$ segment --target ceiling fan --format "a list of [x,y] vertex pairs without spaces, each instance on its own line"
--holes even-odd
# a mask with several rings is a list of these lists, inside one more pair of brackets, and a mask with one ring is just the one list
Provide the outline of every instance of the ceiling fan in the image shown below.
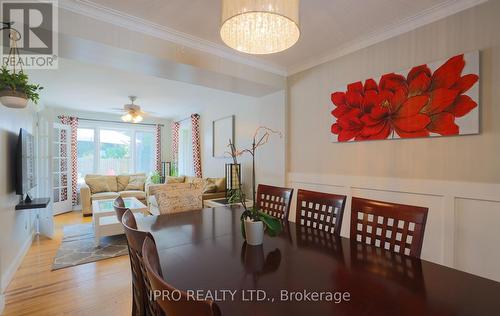
[[143,117],[148,115],[146,112],[142,111],[140,106],[134,103],[138,97],[134,96],[129,96],[130,102],[132,103],[128,104],[125,104],[122,109],[118,108],[114,108],[113,110],[122,112],[123,114],[121,117],[122,121],[127,122],[138,123],[140,122],[145,118]]

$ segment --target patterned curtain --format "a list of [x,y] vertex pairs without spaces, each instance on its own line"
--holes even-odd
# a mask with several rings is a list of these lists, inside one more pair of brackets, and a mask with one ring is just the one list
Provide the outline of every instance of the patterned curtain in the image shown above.
[[78,171],[77,164],[78,166],[77,153],[77,137],[78,121],[78,117],[60,115],[62,116],[58,116],[61,123],[65,125],[69,125],[71,129],[71,158],[70,162],[72,167],[71,175],[72,197],[72,201],[73,205],[77,205],[78,201],[77,193]]
[[202,176],[201,161],[201,157],[200,136],[199,125],[200,115],[198,114],[192,114],[191,117],[192,135],[193,157],[193,162],[194,172],[196,177],[201,178]]
[[177,170],[178,164],[178,157],[179,137],[179,130],[180,126],[179,122],[173,122],[171,126],[172,134],[172,154],[171,152],[172,158],[172,168],[175,172],[176,173],[178,169]]
[[161,154],[162,150],[161,141],[161,125],[157,124],[155,130],[155,140],[156,144],[155,153],[155,167],[157,172],[160,173],[161,173]]

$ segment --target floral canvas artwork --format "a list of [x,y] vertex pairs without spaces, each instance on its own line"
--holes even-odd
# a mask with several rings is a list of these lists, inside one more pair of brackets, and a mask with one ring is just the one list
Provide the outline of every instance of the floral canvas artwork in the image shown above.
[[474,134],[479,133],[479,51],[452,57],[444,61],[417,66],[407,71],[386,74],[378,78],[373,78],[349,84],[345,90],[335,90],[331,95],[332,112],[331,135],[333,142],[340,142],[442,136]]

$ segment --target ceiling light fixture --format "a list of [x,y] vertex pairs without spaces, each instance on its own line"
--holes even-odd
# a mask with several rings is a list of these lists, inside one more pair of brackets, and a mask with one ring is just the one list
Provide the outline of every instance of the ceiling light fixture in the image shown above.
[[269,54],[283,51],[294,45],[298,40],[300,35],[299,20],[299,6],[300,0],[222,0],[222,12],[220,33],[221,37],[225,44],[234,49],[243,52],[251,54]]
[[125,114],[121,116],[122,121],[127,122],[138,123],[142,122],[146,113],[142,111],[140,106],[135,104],[134,103],[137,98],[136,96],[129,96],[131,103],[129,104],[124,105],[123,109],[115,109],[122,112],[125,111]]

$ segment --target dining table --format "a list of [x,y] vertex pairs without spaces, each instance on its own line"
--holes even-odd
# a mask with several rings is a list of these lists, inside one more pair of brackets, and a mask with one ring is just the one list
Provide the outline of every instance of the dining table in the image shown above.
[[174,287],[187,293],[194,299],[213,299],[224,315],[274,315],[467,315],[500,315],[500,283],[418,258],[392,252],[288,221],[283,221],[281,233],[273,237],[266,233],[262,245],[252,246],[247,244],[242,234],[240,217],[244,209],[240,206],[224,206],[187,212],[144,217],[138,220],[138,229],[151,232],[155,240],[165,281]]

